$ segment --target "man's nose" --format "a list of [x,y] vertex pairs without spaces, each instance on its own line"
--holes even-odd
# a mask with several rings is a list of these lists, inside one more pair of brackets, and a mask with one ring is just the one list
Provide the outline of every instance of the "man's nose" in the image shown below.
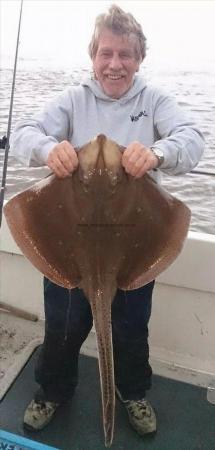
[[121,68],[122,66],[122,64],[120,56],[116,53],[117,54],[113,54],[109,64],[111,69],[117,70]]

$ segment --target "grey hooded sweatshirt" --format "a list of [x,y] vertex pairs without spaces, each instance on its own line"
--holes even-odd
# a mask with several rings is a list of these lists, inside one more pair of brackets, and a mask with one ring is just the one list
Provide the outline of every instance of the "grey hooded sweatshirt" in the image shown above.
[[[47,104],[42,113],[36,115],[31,119],[24,120],[18,123],[13,133],[11,143],[11,153],[24,164],[30,166],[39,166],[46,165],[48,155],[55,145],[63,140],[67,140],[75,147],[80,147],[91,140],[97,135],[101,133],[125,147],[133,141],[139,141],[147,147],[152,147],[162,149],[164,156],[164,162],[159,168],[169,174],[180,174],[190,171],[200,160],[204,147],[204,139],[197,127],[179,107],[174,99],[159,89],[148,85],[140,75],[136,75],[132,86],[128,92],[119,99],[110,98],[105,94],[96,80],[87,79],[78,86],[72,86],[54,100]],[[159,179],[159,171],[152,171],[155,178]]]

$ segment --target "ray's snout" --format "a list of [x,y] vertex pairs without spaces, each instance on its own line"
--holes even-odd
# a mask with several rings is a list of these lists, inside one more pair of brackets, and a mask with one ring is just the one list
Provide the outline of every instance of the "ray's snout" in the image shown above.
[[89,143],[82,147],[78,153],[79,163],[80,178],[85,184],[89,184],[93,176],[97,175],[102,176],[106,176],[106,180],[109,180],[110,184],[113,185],[117,184],[121,179],[123,171],[121,163],[122,154],[120,146],[113,141],[109,140],[105,135],[100,134]]

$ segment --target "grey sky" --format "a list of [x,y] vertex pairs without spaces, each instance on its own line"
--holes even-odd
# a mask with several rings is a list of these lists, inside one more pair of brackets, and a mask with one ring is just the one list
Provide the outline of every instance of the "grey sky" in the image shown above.
[[[215,1],[176,1],[154,1],[140,0],[138,1],[115,1],[123,9],[132,13],[142,25],[148,41],[148,54],[146,62],[159,64],[163,67],[168,65],[182,67],[196,66],[204,68],[204,66],[215,68],[215,54],[213,50],[215,35],[214,19],[215,15]],[[96,15],[105,10],[114,1],[66,0],[24,0],[22,25],[19,54],[20,58],[33,58],[69,66],[90,63],[87,54],[87,47],[91,36]],[[1,0],[1,55],[13,58],[15,49],[20,4],[20,0]]]

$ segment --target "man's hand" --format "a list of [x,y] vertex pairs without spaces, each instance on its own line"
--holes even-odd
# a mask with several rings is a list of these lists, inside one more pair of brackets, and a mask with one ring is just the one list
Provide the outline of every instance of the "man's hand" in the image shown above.
[[60,178],[64,178],[68,176],[77,168],[78,164],[78,158],[75,150],[73,146],[69,142],[65,140],[58,144],[54,146],[54,147],[50,152],[48,156],[47,163],[48,167],[53,171],[56,176]]
[[130,174],[136,178],[142,177],[147,171],[157,168],[158,164],[158,159],[153,153],[150,148],[146,147],[140,143],[135,141],[128,145],[123,154],[122,159],[122,164],[126,172]]

